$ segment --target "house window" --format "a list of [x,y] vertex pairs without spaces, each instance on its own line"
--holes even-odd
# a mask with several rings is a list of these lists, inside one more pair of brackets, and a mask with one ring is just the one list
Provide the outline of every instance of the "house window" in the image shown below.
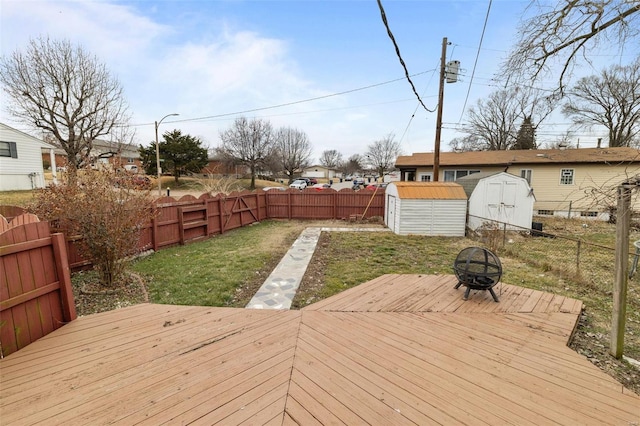
[[447,182],[451,182],[455,181],[460,178],[468,175],[476,173],[480,173],[480,170],[445,170],[444,173],[444,181]]
[[598,212],[596,211],[582,211],[581,213],[580,211],[580,216],[583,217],[596,217],[598,216]]
[[127,159],[127,163],[129,164],[133,164],[135,161],[135,159],[130,157],[128,158]]
[[538,215],[545,215],[552,216],[554,215],[554,211],[552,210],[538,210]]
[[563,185],[572,185],[574,181],[574,169],[562,169],[561,172],[560,184]]
[[0,141],[0,157],[3,157],[18,158],[17,153],[17,147],[15,142],[10,142]]
[[529,184],[531,184],[532,170],[530,169],[522,169],[520,173],[520,176],[525,179],[526,179]]
[[420,174],[419,176],[419,180],[422,182],[431,182],[432,180],[432,174],[430,173],[426,174]]

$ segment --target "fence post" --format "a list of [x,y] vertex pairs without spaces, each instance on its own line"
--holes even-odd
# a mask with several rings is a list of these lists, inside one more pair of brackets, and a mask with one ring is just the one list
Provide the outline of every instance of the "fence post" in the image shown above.
[[569,219],[571,218],[572,208],[572,201],[569,201],[568,217]]
[[503,223],[503,250],[506,246],[506,240],[507,222]]
[[158,232],[157,215],[152,216],[152,240],[153,248],[154,252],[157,252],[159,248],[158,237]]
[[56,233],[51,235],[52,246],[54,255],[60,288],[60,293],[64,320],[68,322],[75,320],[77,316],[73,294],[71,286],[71,278],[69,264],[66,247],[66,239],[63,233]]
[[610,354],[618,359],[622,358],[623,353],[626,316],[626,309],[629,248],[629,235],[631,208],[631,184],[623,184],[618,187],[617,192],[616,243],[615,276],[613,298],[613,302],[612,325],[610,343]]
[[577,244],[576,263],[576,272],[579,277],[580,275],[580,265],[581,245],[581,240],[577,240]]
[[218,202],[219,216],[220,232],[221,236],[224,232],[224,216],[223,203],[223,199],[222,194],[218,194]]

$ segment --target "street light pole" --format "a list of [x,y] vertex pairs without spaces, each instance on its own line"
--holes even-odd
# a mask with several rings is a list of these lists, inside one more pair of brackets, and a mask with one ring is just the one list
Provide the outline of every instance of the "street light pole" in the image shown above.
[[178,113],[173,113],[165,116],[160,120],[155,122],[155,130],[156,152],[157,171],[158,189],[158,196],[160,197],[162,196],[161,183],[161,174],[160,157],[159,148],[158,129],[163,120],[171,116],[178,116]]

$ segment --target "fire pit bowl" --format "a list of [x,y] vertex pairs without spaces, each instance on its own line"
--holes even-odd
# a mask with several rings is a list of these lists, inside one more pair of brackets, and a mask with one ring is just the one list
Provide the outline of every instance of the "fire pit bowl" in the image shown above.
[[493,288],[500,280],[502,273],[502,266],[498,257],[493,253],[487,249],[479,247],[467,247],[460,252],[455,259],[453,267],[455,275],[458,279],[458,284],[454,287],[457,289],[462,285],[467,286],[463,299],[467,300],[471,290],[488,290],[496,303],[500,301],[493,290]]

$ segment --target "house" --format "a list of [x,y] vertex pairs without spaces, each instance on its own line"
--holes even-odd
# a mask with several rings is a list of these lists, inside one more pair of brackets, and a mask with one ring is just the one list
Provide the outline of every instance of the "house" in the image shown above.
[[[90,163],[92,167],[103,167],[106,165],[118,169],[124,169],[135,172],[143,172],[142,163],[140,157],[139,148],[135,145],[97,139],[92,142],[92,149],[90,155]],[[62,148],[55,148],[55,156],[57,167],[67,167],[67,154]],[[43,155],[43,161],[47,164],[49,160]]]
[[338,172],[334,169],[328,168],[324,166],[320,165],[315,165],[304,168],[301,175],[303,177],[311,178],[330,179],[336,178],[338,176]]
[[[534,214],[541,215],[608,219],[610,206],[616,206],[616,187],[625,180],[640,174],[640,150],[623,146],[615,148],[598,148],[457,152],[440,152],[439,172],[438,181],[455,181],[459,178],[473,173],[488,172],[492,173],[505,172],[525,178],[535,192]],[[396,166],[401,172],[401,181],[420,181],[427,182],[433,180],[433,153],[415,153],[409,156],[398,156]],[[636,191],[632,205],[635,210],[640,210],[640,201]]]
[[45,187],[43,159],[43,149],[47,153],[54,170],[53,175],[55,181],[55,162],[54,147],[37,138],[4,124],[0,122],[0,191],[15,190],[27,190]]

